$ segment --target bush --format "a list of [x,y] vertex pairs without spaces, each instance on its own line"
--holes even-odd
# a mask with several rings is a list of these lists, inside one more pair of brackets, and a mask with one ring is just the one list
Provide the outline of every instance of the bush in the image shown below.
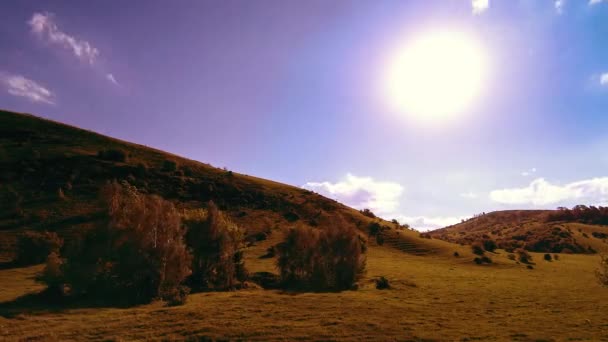
[[362,210],[360,210],[360,213],[367,217],[372,218],[376,218],[376,216],[370,209],[366,208]]
[[112,161],[120,162],[124,162],[127,160],[127,156],[125,152],[123,150],[119,149],[108,149],[106,150],[102,150],[98,151],[98,158],[105,160]]
[[381,233],[382,229],[381,225],[377,222],[371,222],[368,227],[369,235],[370,236],[376,236]]
[[459,252],[455,251],[453,254],[454,257],[459,257],[460,256]]
[[[127,184],[121,185],[114,182],[103,187],[101,193],[107,209],[107,220],[87,232],[81,241],[67,249],[60,273],[61,283],[68,285],[70,295],[94,295],[100,299],[133,303],[142,303],[158,298],[174,301],[181,288],[183,282],[190,273],[191,256],[188,252],[184,240],[185,231],[182,227],[179,215],[173,204],[157,196],[139,194],[136,188]],[[50,286],[58,286],[51,276],[40,279]],[[46,264],[50,275],[55,262]]]
[[544,260],[547,261],[552,261],[552,257],[551,254],[544,254]]
[[376,284],[376,289],[380,290],[389,289],[391,288],[389,281],[386,277],[382,276],[375,280]]
[[484,264],[491,264],[492,262],[492,261],[489,257],[485,256],[481,256],[483,257],[476,257],[474,260],[475,263],[479,265]]
[[277,246],[278,259],[277,264],[283,285],[287,287],[304,288],[310,288],[318,290],[342,290],[351,288],[354,284],[363,274],[365,270],[365,261],[366,243],[353,226],[346,224],[342,218],[334,226],[322,231],[302,226],[286,230],[284,241]]
[[558,254],[554,254],[553,257],[553,259],[557,261],[558,259],[559,261],[559,255]]
[[600,285],[608,287],[608,256],[606,255],[601,255],[600,257],[600,261],[599,266],[595,273],[597,278]]
[[526,250],[522,249],[517,249],[516,252],[519,261],[526,264],[531,262],[532,258],[532,257]]
[[510,260],[514,260],[512,261],[516,260],[516,258],[515,254],[510,253],[510,254],[507,255],[507,258]]
[[170,172],[176,171],[177,167],[177,166],[176,162],[169,160],[165,160],[162,165],[161,171]]
[[473,254],[482,256],[485,252],[485,251],[482,245],[478,242],[472,244],[471,247]]
[[482,243],[484,249],[489,252],[493,252],[497,249],[497,245],[495,241],[490,239],[484,239]]
[[63,245],[63,241],[56,233],[47,231],[41,232],[29,231],[20,235],[17,242],[17,254],[14,262],[20,265],[30,265],[43,263],[51,253],[59,253],[60,249]]
[[193,289],[225,289],[234,288],[238,281],[244,281],[241,277],[246,276],[246,272],[240,251],[244,240],[244,232],[224,215],[211,200],[207,205],[207,211],[198,217],[191,217],[184,222],[188,229],[186,240],[193,254],[192,273],[189,282]]

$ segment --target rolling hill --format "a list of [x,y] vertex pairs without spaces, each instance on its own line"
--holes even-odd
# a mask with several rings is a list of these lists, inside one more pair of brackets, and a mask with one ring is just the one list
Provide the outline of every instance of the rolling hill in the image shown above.
[[560,212],[556,210],[508,210],[485,213],[460,223],[440,229],[429,232],[429,235],[435,238],[459,244],[469,244],[486,239],[494,240],[499,248],[510,250],[521,248],[536,252],[559,253],[595,253],[599,251],[605,251],[608,247],[606,236],[608,229],[606,225],[582,223],[572,219],[566,220],[557,220],[550,218]]
[[[298,224],[330,230],[337,214],[356,224],[364,233],[373,221],[385,226],[383,246],[370,239],[367,257],[367,272],[354,291],[330,292],[293,292],[252,286],[236,291],[192,293],[184,305],[169,307],[158,301],[133,307],[119,307],[78,302],[52,302],[38,296],[45,287],[34,280],[43,265],[22,267],[0,262],[0,340],[86,341],[174,341],[256,340],[261,341],[329,340],[335,341],[394,340],[410,341],[481,340],[537,341],[542,340],[608,340],[608,294],[594,278],[599,259],[596,255],[564,255],[546,262],[541,254],[532,253],[532,262],[526,265],[510,259],[505,252],[488,253],[494,262],[481,266],[474,263],[470,247],[436,239],[422,238],[418,232],[402,229],[304,189],[238,173],[29,115],[0,111],[0,253],[4,260],[12,259],[16,237],[26,230],[54,230],[69,241],[97,222],[101,208],[97,200],[98,188],[109,180],[127,181],[142,191],[160,195],[182,208],[195,208],[211,200],[247,231],[250,238],[265,232],[265,239],[254,239],[244,250],[245,263],[250,273],[277,272],[275,259],[262,257],[268,249],[282,240],[280,229]],[[518,211],[492,213],[430,234],[457,242],[461,235],[475,239],[486,234],[496,239],[520,232],[561,226],[560,232],[571,231],[572,239],[584,239],[583,232],[590,234],[603,228],[592,224],[543,222],[543,212]],[[390,289],[380,290],[374,285],[380,276],[390,280]],[[589,235],[589,241],[599,248],[602,241]]]
[[[330,227],[336,215],[341,215],[364,231],[372,220],[358,211],[305,189],[218,168],[144,146],[122,141],[70,126],[26,114],[0,111],[0,230],[0,257],[11,258],[17,235],[24,230],[42,230],[55,231],[68,240],[99,220],[98,190],[105,182],[113,180],[129,182],[143,192],[157,194],[183,208],[199,207],[211,199],[251,236],[264,232],[271,232],[292,225],[299,224],[324,228]],[[396,230],[393,224],[382,222],[391,232],[387,233],[387,245],[416,254],[422,254],[447,252],[449,244],[419,238],[417,233],[409,230]]]

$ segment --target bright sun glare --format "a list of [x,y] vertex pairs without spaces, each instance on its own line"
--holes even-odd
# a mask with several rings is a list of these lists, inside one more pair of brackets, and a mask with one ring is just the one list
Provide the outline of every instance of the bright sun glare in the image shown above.
[[463,33],[441,32],[421,36],[409,42],[395,52],[390,61],[384,79],[384,89],[393,110],[420,120],[440,121],[453,118],[463,113],[481,93],[483,89],[487,71],[487,62],[484,49],[471,37]]

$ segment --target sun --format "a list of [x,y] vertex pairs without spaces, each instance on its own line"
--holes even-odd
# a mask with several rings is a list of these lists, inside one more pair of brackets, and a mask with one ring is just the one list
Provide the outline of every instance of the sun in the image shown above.
[[435,122],[454,118],[464,113],[482,93],[486,81],[488,69],[486,53],[482,45],[475,40],[472,35],[453,32],[436,32],[420,36],[398,48],[392,55],[387,66],[383,79],[383,92],[387,99],[392,110],[416,119]]

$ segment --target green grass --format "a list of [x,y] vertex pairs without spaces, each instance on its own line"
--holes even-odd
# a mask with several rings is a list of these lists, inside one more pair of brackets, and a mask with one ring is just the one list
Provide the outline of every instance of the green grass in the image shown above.
[[[438,256],[412,256],[386,247],[372,247],[369,252],[368,273],[359,290],[336,293],[284,293],[280,291],[256,289],[227,292],[192,294],[184,306],[167,308],[158,302],[133,308],[77,308],[54,311],[42,310],[0,319],[0,340],[175,340],[199,338],[261,340],[513,340],[527,341],[548,340],[608,340],[608,289],[602,288],[596,283],[593,273],[599,257],[586,255],[562,255],[559,262],[542,261],[542,254],[533,253],[536,264],[532,271],[507,259],[503,252],[492,256],[496,263],[489,266],[476,266],[471,263],[472,256],[463,248],[461,258]],[[41,288],[31,280],[38,267],[0,271],[0,278],[4,291],[0,293],[3,302]],[[256,259],[274,241],[270,240],[247,250],[247,260],[256,271],[274,271],[271,259]],[[382,274],[389,279],[393,290],[376,290],[372,279]]]

